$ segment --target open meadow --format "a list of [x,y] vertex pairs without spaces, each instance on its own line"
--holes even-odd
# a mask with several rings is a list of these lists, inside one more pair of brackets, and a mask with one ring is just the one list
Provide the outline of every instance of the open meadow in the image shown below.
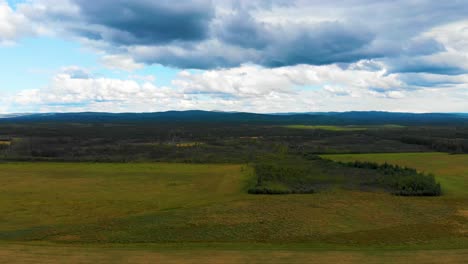
[[394,0],[379,1],[359,0],[260,0],[254,1],[216,0],[0,0],[0,264],[21,263],[120,263],[267,264],[312,263],[468,263],[468,1]]
[[0,164],[0,262],[30,262],[82,263],[126,261],[130,263],[159,261],[166,263],[264,263],[302,263],[309,260],[357,263],[414,262],[430,262],[460,263],[468,257],[468,156],[437,153],[407,154],[335,155],[324,157],[343,161],[366,160],[399,164],[434,173],[443,186],[444,195],[439,197],[404,197],[376,191],[362,191],[338,189],[326,190],[317,193],[273,196],[247,194],[247,188],[254,181],[252,169],[246,165],[197,165],[170,163],[5,163]]

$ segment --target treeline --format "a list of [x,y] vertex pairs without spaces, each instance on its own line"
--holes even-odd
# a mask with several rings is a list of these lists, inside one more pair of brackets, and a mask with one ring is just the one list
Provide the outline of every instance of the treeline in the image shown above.
[[403,167],[396,165],[386,164],[388,163],[380,164],[370,162],[354,161],[356,162],[340,163],[346,166],[356,168],[374,170],[380,174],[377,179],[377,183],[389,189],[394,195],[409,196],[438,196],[442,195],[440,183],[436,182],[434,175],[421,173],[412,168]]
[[457,138],[453,139],[447,138],[421,137],[423,136],[414,137],[416,136],[406,136],[401,138],[401,141],[408,144],[426,145],[432,149],[441,152],[445,152],[457,154],[464,153],[468,153],[468,139],[461,139]]
[[420,127],[388,128],[384,126],[360,131],[332,131],[320,129],[293,129],[278,125],[247,124],[231,123],[153,123],[138,122],[130,123],[71,123],[61,122],[59,126],[55,123],[22,122],[13,124],[0,122],[0,139],[8,143],[0,144],[0,160],[42,160],[65,161],[125,162],[154,161],[198,163],[240,163],[251,162],[257,156],[272,152],[270,147],[279,144],[286,145],[290,153],[300,156],[306,153],[316,154],[357,153],[426,152],[435,150],[453,153],[468,153],[468,127]]
[[96,162],[171,162],[194,163],[249,163],[255,156],[270,152],[272,144],[258,140],[243,139],[231,140],[213,140],[205,142],[189,141],[151,141],[100,139],[79,139],[65,138],[61,139],[39,138],[17,138],[9,145],[0,145],[0,159],[8,161],[24,161],[28,160],[35,161],[45,160],[50,161],[73,161]]

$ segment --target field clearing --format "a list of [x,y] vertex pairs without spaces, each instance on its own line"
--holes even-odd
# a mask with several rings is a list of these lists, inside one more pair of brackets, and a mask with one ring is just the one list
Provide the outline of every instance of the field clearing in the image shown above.
[[[398,260],[410,262],[415,259],[442,260],[457,263],[466,257],[468,246],[468,217],[466,217],[467,191],[460,188],[447,189],[448,195],[440,197],[398,197],[386,193],[339,190],[326,191],[315,194],[275,196],[249,195],[246,190],[253,177],[251,168],[241,165],[200,165],[157,163],[28,163],[0,163],[0,262],[38,260],[50,255],[50,263],[62,263],[64,258],[81,263],[92,263],[94,258],[104,263],[122,259],[128,262],[137,262],[202,263],[260,263],[303,262],[309,258],[321,262],[394,262]],[[452,176],[439,173],[442,169],[431,163],[431,170],[439,171],[437,179],[449,181],[465,173],[466,163],[459,163]]]

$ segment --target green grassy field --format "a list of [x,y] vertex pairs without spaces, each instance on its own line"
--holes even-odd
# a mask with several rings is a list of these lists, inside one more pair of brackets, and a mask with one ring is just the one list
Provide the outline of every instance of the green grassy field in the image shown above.
[[[467,183],[468,156],[451,156],[432,152],[431,154],[398,154],[392,162],[403,162],[407,165],[435,173],[447,194],[441,197],[399,197],[384,193],[341,190],[324,191],[316,194],[277,196],[250,195],[245,192],[254,179],[250,167],[238,165],[138,164],[72,163],[0,163],[0,262],[42,262],[46,256],[48,262],[63,263],[64,258],[69,263],[113,262],[122,258],[130,263],[155,261],[181,263],[246,263],[290,263],[308,260],[344,262],[385,262],[421,260],[445,260],[459,263],[468,255],[468,189],[459,186]],[[379,159],[383,162],[387,159],[381,155],[362,156],[328,156],[334,159]]]
[[184,263],[197,264],[201,263],[216,264],[222,263],[227,264],[242,264],[246,263],[253,264],[259,263],[280,264],[289,263],[293,264],[314,263],[407,263],[465,263],[468,256],[468,250],[462,250],[386,251],[350,251],[330,250],[326,251],[294,250],[274,250],[262,249],[258,250],[208,249],[195,249],[173,250],[143,247],[101,247],[79,246],[31,245],[3,245],[0,249],[0,263],[50,263],[54,264],[71,263],[91,264],[98,263],[178,263]]

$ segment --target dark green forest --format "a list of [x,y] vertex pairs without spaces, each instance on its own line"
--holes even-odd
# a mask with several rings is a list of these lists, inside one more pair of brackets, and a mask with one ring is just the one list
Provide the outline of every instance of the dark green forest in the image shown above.
[[[95,114],[91,113],[47,115],[37,115],[0,119],[0,160],[5,161],[149,162],[218,163],[246,163],[254,166],[258,181],[248,192],[260,194],[310,193],[333,187],[368,189],[381,189],[397,195],[441,195],[441,189],[432,176],[421,174],[411,169],[371,164],[342,164],[320,159],[319,154],[358,153],[440,152],[456,154],[468,152],[468,126],[460,116],[438,114],[428,115],[396,114],[373,112],[359,115],[355,113],[312,115],[263,115],[240,113],[196,112],[170,112],[159,114]],[[291,124],[303,126],[299,129]]]

